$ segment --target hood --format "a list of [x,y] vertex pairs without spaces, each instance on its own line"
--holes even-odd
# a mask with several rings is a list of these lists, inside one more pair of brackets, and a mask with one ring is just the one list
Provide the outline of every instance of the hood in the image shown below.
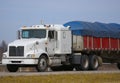
[[34,39],[24,39],[16,40],[10,43],[9,46],[25,46],[29,44],[33,44],[34,43],[43,41],[45,39],[38,39],[32,38]]

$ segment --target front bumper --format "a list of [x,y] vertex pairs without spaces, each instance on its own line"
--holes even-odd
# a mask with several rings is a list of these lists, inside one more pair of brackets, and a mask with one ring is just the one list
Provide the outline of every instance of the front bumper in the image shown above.
[[38,64],[38,59],[30,59],[32,58],[28,59],[24,58],[20,59],[6,58],[2,59],[2,64],[16,64],[29,65],[34,65]]

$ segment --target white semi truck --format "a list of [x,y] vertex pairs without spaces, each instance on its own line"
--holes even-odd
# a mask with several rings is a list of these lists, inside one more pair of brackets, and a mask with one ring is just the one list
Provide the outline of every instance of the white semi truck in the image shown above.
[[[72,69],[72,65],[70,61],[72,52],[72,44],[71,32],[67,26],[67,28],[62,25],[35,25],[31,27],[22,27],[19,33],[19,38],[20,39],[16,40],[8,45],[8,51],[3,54],[2,64],[7,64],[7,69],[11,72],[15,72],[17,71],[19,67],[24,66],[35,66],[38,71],[46,71],[47,67],[53,67],[53,71],[55,66],[56,67],[64,65],[69,65]],[[88,66],[88,62],[86,62],[86,67]]]
[[[58,25],[34,25],[30,27],[23,26],[19,31],[19,39],[16,40],[10,43],[9,43],[8,47],[7,52],[3,53],[3,55],[2,64],[6,64],[7,66],[8,71],[12,72],[16,72],[17,71],[19,67],[24,67],[31,66],[36,67],[37,71],[42,72],[46,71],[49,66],[53,71],[54,71],[65,70],[63,71],[69,70],[73,70],[74,67],[77,70],[97,70],[100,65],[102,64],[102,60],[101,56],[103,52],[103,51],[99,49],[100,50],[92,49],[90,50],[86,48],[85,47],[84,37],[81,35],[74,35],[74,31],[72,34],[72,30],[69,29],[72,27],[68,26]],[[120,64],[118,64],[118,69],[120,66]],[[78,31],[79,33],[79,30]]]

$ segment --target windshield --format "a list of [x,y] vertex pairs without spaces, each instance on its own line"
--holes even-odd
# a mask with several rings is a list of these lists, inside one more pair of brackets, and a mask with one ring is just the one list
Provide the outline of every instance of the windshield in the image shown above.
[[22,38],[45,38],[46,36],[46,30],[44,29],[30,29],[28,30],[22,30]]

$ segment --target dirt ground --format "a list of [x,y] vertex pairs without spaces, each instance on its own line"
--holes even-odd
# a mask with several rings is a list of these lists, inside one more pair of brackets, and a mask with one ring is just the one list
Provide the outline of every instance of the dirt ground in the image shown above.
[[98,70],[104,70],[108,71],[111,70],[109,71],[114,70],[120,70],[118,69],[116,64],[104,64],[100,67],[99,68]]

